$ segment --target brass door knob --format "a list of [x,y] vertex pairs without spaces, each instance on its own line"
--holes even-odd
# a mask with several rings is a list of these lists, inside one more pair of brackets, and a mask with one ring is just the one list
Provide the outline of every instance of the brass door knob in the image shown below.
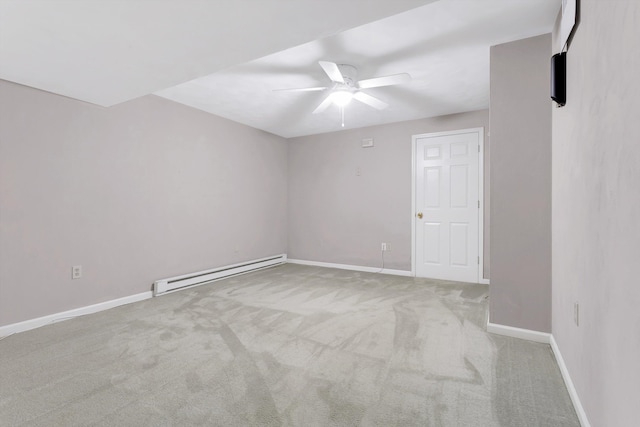
[[423,213],[422,212],[418,212],[416,216],[420,219],[424,218],[423,217]]

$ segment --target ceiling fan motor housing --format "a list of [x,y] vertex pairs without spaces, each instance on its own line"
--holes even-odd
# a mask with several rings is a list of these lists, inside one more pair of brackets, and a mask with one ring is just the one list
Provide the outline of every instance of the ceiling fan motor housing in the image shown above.
[[338,67],[343,77],[346,86],[351,89],[357,89],[357,84],[356,86],[357,78],[356,80],[357,74],[357,70],[354,66],[346,64],[338,64]]

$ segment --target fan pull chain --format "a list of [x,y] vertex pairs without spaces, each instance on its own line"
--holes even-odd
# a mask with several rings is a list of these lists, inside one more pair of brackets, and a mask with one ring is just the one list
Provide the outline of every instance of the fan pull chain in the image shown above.
[[344,124],[344,106],[341,106],[340,108],[341,112],[342,122],[342,127],[346,126]]

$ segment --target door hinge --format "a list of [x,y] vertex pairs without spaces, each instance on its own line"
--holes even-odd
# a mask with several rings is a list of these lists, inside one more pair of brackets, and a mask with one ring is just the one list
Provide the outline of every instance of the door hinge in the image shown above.
[[477,263],[479,266],[480,262],[480,259],[478,255],[477,259]]
[[480,152],[480,145],[478,145],[478,152]]
[[480,208],[480,202],[478,199],[478,208]]

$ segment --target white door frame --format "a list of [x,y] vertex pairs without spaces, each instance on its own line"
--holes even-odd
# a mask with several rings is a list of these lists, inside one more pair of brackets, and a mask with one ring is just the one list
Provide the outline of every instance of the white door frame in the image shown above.
[[480,204],[478,220],[478,231],[479,235],[478,244],[479,263],[478,270],[478,283],[489,284],[489,280],[483,278],[484,255],[483,257],[484,241],[483,237],[484,231],[484,127],[472,128],[441,132],[412,135],[411,186],[411,195],[412,199],[411,208],[411,275],[416,277],[416,199],[416,157],[417,141],[419,138],[444,136],[466,133],[477,133],[479,146],[478,166],[479,198]]

